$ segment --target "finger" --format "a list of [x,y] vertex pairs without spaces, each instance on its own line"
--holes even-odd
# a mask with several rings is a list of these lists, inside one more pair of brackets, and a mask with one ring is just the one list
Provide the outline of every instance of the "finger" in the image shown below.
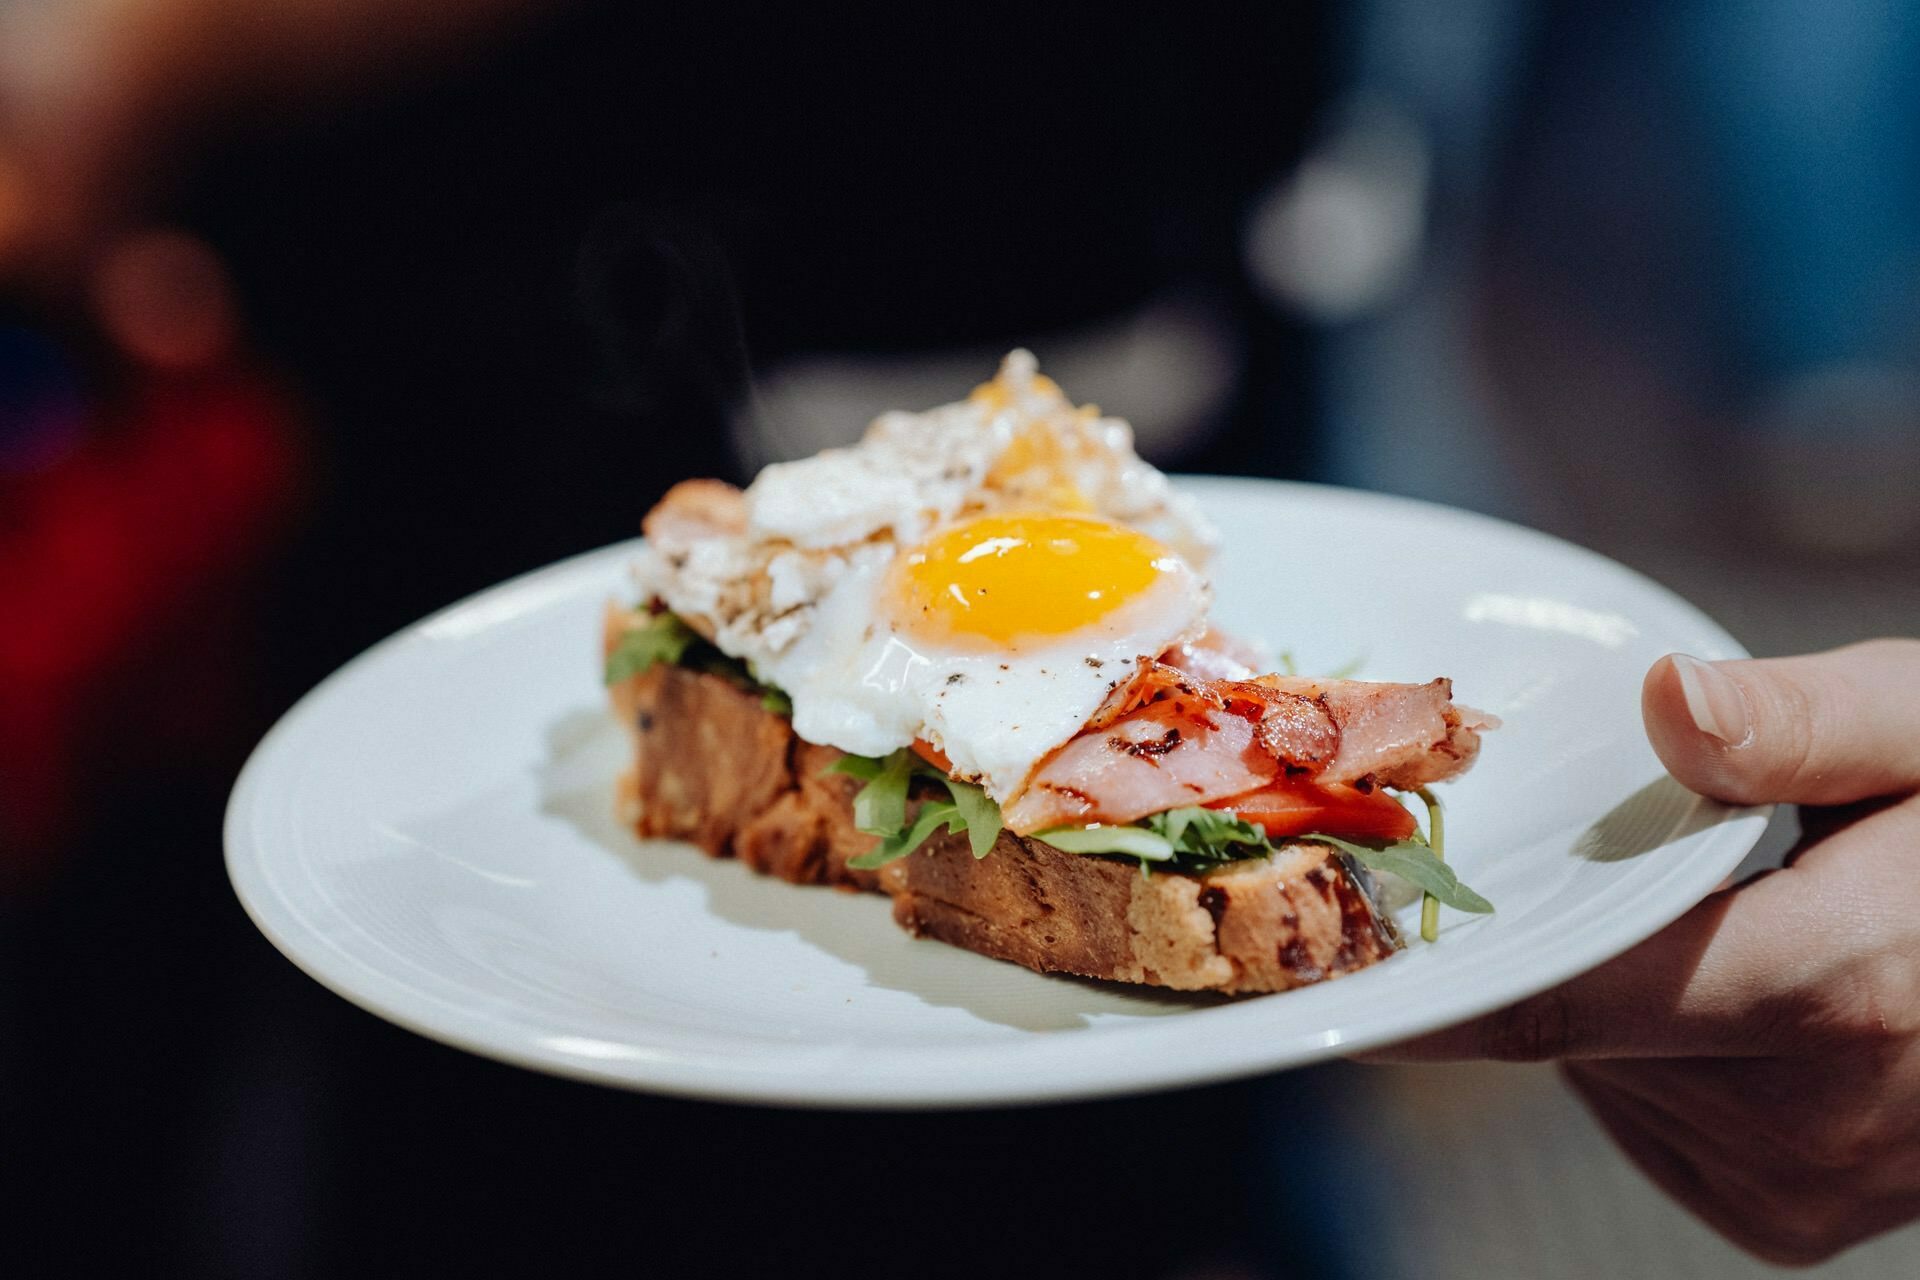
[[1643,714],[1649,739],[1669,772],[1684,785],[1704,795],[1739,804],[1786,802],[1819,805],[1843,804],[1920,789],[1920,640],[1877,640],[1815,655],[1778,659],[1705,662],[1682,655],[1664,657],[1650,669],[1643,688]]
[[1739,1172],[1795,1167],[1799,1158],[1765,1125],[1755,1123],[1755,1113],[1787,1104],[1775,1098],[1777,1081],[1786,1078],[1777,1059],[1756,1058],[1735,1061],[1703,1058],[1651,1060],[1594,1060],[1564,1063],[1561,1072],[1571,1084],[1606,1088],[1665,1116],[1662,1128],[1677,1133],[1685,1130],[1688,1149],[1710,1156],[1714,1164],[1734,1173],[1735,1184],[1746,1185]]
[[1567,1081],[1610,1138],[1648,1178],[1669,1197],[1696,1214],[1704,1217],[1713,1201],[1712,1193],[1697,1164],[1668,1137],[1673,1131],[1666,1118],[1644,1104],[1605,1085],[1568,1073]]
[[[1776,1197],[1783,1188],[1800,1199],[1814,1183],[1842,1190],[1857,1200],[1907,1196],[1920,1186],[1920,1153],[1911,1140],[1913,1125],[1897,1119],[1883,1119],[1875,1106],[1875,1086],[1845,1068],[1809,1067],[1808,1060],[1756,1059],[1739,1060],[1673,1059],[1652,1061],[1590,1061],[1564,1065],[1566,1079],[1607,1087],[1666,1115],[1666,1124],[1722,1191],[1756,1201]],[[1862,1140],[1863,1117],[1870,1117],[1874,1138]]]
[[1777,871],[1742,886],[1713,894],[1674,924],[1627,953],[1559,987],[1473,1021],[1360,1056],[1361,1061],[1406,1062],[1478,1059],[1513,1061],[1613,1057],[1756,1056],[1791,1049],[1805,1009],[1797,994],[1814,971],[1808,948],[1780,948],[1781,937],[1817,937],[1819,903],[1805,891],[1806,875],[1795,871]]
[[1480,1058],[1511,1061],[1624,1058],[1751,1057],[1808,1051],[1809,1046],[1843,1044],[1876,1015],[1871,1001],[1846,1002],[1848,992],[1859,992],[1863,948],[1875,938],[1909,937],[1913,851],[1920,848],[1920,795],[1899,804],[1882,806],[1796,858],[1794,864],[1713,894],[1666,929],[1627,953],[1551,991],[1475,1020],[1358,1057],[1361,1061],[1410,1062]]
[[1920,918],[1914,911],[1914,867],[1920,852],[1920,794],[1862,815],[1822,840],[1790,850],[1791,865],[1778,874],[1792,877],[1802,890],[1808,933],[1782,934],[1780,954],[1795,961],[1807,986],[1827,992],[1825,1017],[1807,1027],[1810,1042],[1837,1049],[1883,1044],[1890,1036],[1920,1036],[1920,975],[1911,958],[1920,952]]
[[1678,1123],[1670,1108],[1657,1106],[1594,1077],[1589,1071],[1569,1069],[1564,1076],[1607,1133],[1635,1165],[1668,1196],[1734,1244],[1763,1259],[1786,1265],[1803,1265],[1828,1257],[1841,1241],[1835,1214],[1845,1203],[1818,1186],[1800,1186],[1783,1203],[1774,1189],[1740,1173],[1740,1159],[1729,1159],[1725,1150],[1701,1139],[1699,1127]]
[[1874,895],[1889,907],[1898,907],[1907,897],[1912,881],[1915,855],[1920,852],[1920,794],[1897,802],[1875,801],[1831,809],[1801,808],[1802,838],[1785,854],[1785,865],[1823,871],[1844,865],[1844,881],[1830,873],[1822,881],[1834,892],[1847,890]]
[[[1641,1127],[1661,1136],[1670,1147],[1684,1154],[1710,1194],[1757,1196],[1764,1187],[1758,1176],[1765,1169],[1795,1167],[1790,1154],[1758,1129],[1750,1106],[1743,1112],[1739,1100],[1726,1097],[1730,1068],[1744,1065],[1776,1070],[1779,1059],[1665,1059],[1661,1060],[1597,1060],[1562,1063],[1561,1076],[1591,1106],[1596,1093],[1603,1090],[1617,1107],[1632,1111]],[[1722,1076],[1718,1092],[1692,1089],[1685,1073],[1691,1069]]]
[[1851,828],[1856,824],[1900,803],[1897,798],[1877,798],[1849,805],[1829,806],[1805,806],[1796,811],[1801,834],[1784,858],[1787,865],[1792,865],[1806,851]]

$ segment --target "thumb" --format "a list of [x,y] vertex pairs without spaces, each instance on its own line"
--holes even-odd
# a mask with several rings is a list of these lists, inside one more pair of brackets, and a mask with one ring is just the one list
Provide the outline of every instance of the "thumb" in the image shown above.
[[1794,803],[1831,806],[1920,789],[1920,640],[1877,640],[1814,655],[1777,659],[1706,662],[1676,653],[1653,664],[1643,685],[1643,716],[1650,741],[1668,771],[1685,786],[1701,794],[1737,804]]
[[1601,967],[1502,1010],[1415,1039],[1357,1055],[1361,1061],[1382,1063],[1485,1059],[1508,1061],[1625,1057],[1750,1056],[1779,1051],[1795,1036],[1797,1023],[1786,1014],[1800,972],[1776,952],[1779,937],[1797,935],[1813,913],[1792,873],[1778,872],[1711,895],[1663,931]]

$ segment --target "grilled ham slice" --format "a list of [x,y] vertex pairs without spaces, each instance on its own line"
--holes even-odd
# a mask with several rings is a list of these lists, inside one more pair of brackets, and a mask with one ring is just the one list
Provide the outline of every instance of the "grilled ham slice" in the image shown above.
[[1008,827],[1021,835],[1061,824],[1126,823],[1151,814],[1256,790],[1274,778],[1280,766],[1256,743],[1257,723],[1245,716],[1176,698],[1141,707],[1099,731],[1078,736],[1042,764],[1032,782],[1002,810]]
[[1410,790],[1456,776],[1469,768],[1479,749],[1479,732],[1498,727],[1498,718],[1451,702],[1451,681],[1442,677],[1421,685],[1265,675],[1253,684],[1320,705],[1338,729],[1338,751],[1322,770],[1306,769],[1318,782],[1347,783],[1365,780],[1381,785]]
[[1041,763],[1020,793],[1003,806],[1009,828],[1022,835],[1057,825],[1130,822],[1177,805],[1211,804],[1255,789],[1283,774],[1323,784],[1377,785],[1411,789],[1456,776],[1470,766],[1479,748],[1479,730],[1496,726],[1495,718],[1451,703],[1451,682],[1443,678],[1420,684],[1267,676],[1252,680],[1201,680],[1167,664],[1153,663],[1090,727]]

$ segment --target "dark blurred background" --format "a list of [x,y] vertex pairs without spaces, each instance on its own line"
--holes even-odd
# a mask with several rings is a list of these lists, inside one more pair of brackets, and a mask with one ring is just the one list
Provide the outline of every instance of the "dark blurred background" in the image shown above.
[[[1030,345],[1072,394],[1134,419],[1147,455],[1168,468],[1328,480],[1433,498],[1523,520],[1601,548],[1683,590],[1765,654],[1920,628],[1920,5],[1829,0],[1160,6],[649,6],[524,0],[0,0],[0,1268],[14,1274],[306,1276],[636,1270],[644,1274],[1267,1276],[1616,1274],[1624,1239],[1706,1276],[1749,1268],[1631,1179],[1546,1074],[1507,1067],[1413,1073],[1338,1067],[1157,1098],[965,1117],[798,1114],[649,1099],[531,1075],[416,1039],[324,993],[253,932],[224,880],[218,824],[246,751],[299,695],[361,648],[444,603],[524,569],[629,535],[652,498],[685,475],[730,475],[851,438],[875,411],[954,399],[1010,345]],[[1902,1236],[1836,1262],[1835,1274],[1912,1275],[1920,1252]]]

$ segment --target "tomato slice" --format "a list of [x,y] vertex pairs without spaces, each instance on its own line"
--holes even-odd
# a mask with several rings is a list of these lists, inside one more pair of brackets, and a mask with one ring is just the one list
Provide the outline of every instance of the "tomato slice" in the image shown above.
[[913,752],[929,764],[949,775],[953,773],[953,766],[945,754],[931,744],[921,739],[916,739],[911,745]]
[[1272,839],[1318,833],[1354,839],[1402,840],[1412,836],[1417,828],[1413,815],[1382,790],[1364,791],[1346,784],[1320,785],[1308,781],[1281,777],[1259,790],[1211,803],[1208,807],[1235,811],[1240,818],[1263,827]]

